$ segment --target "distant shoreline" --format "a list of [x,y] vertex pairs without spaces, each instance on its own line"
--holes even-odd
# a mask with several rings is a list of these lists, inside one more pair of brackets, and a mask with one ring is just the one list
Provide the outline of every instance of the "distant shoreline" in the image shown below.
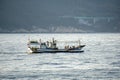
[[97,34],[101,33],[99,34],[109,33],[107,34],[112,33],[120,33],[120,32],[4,32],[0,32],[0,34],[25,34],[23,33],[28,34],[89,34],[87,33],[92,34],[96,34],[97,33]]

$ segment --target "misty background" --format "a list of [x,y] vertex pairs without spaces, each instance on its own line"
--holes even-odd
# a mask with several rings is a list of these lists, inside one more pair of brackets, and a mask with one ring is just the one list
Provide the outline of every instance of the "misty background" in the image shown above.
[[120,0],[0,0],[0,33],[7,32],[11,32],[9,33],[16,32],[61,32],[85,32],[120,32]]

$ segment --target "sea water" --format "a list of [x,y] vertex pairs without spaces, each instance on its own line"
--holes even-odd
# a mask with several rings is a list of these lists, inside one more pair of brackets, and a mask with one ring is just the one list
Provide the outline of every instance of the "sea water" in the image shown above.
[[[28,34],[25,33],[21,34],[0,34],[0,80],[120,80],[120,34],[118,33],[97,33],[77,34],[42,34],[35,33],[33,34]],[[28,39],[37,40],[42,39],[42,41],[50,40],[54,37],[56,40],[63,41],[75,41],[79,39],[81,40],[81,44],[87,45],[83,48],[84,52],[82,53],[57,53],[51,54],[53,53],[33,54],[28,54],[27,51],[27,45]]]

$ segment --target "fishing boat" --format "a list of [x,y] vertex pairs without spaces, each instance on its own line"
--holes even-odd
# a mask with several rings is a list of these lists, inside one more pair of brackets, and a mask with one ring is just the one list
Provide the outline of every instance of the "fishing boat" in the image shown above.
[[[28,43],[28,52],[31,53],[76,53],[85,52],[81,49],[84,47],[85,47],[85,45],[81,45],[80,40],[76,41],[67,41],[67,43],[71,43],[78,42],[78,44],[76,45],[72,45],[72,46],[67,44],[67,45],[64,46],[64,48],[58,48],[60,47],[56,44],[59,42],[63,43],[63,41],[58,41],[53,39],[55,38],[52,38],[52,41],[46,41],[42,42],[41,39],[39,41],[33,40],[29,40]],[[64,42],[66,43],[65,40]]]

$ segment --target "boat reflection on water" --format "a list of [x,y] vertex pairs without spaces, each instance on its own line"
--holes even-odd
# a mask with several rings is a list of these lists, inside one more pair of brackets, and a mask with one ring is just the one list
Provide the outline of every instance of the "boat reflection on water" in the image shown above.
[[[28,43],[28,52],[31,53],[58,53],[62,52],[71,53],[76,53],[85,52],[81,49],[84,47],[85,47],[85,45],[81,45],[80,40],[76,41],[58,41],[53,39],[55,38],[52,38],[52,41],[48,41],[42,42],[41,39],[39,41],[35,40],[30,40],[29,38]],[[77,43],[77,45],[73,45],[71,46],[68,44],[64,46],[65,47],[61,49],[61,47],[60,49],[58,45],[57,47],[57,43]]]

